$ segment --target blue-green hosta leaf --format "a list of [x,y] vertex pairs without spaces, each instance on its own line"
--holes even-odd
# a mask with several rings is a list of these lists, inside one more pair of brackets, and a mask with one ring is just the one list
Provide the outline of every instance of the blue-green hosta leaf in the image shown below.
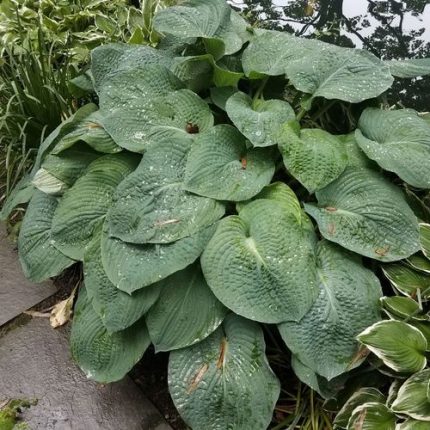
[[356,391],[345,403],[339,411],[336,416],[334,421],[334,425],[338,428],[346,429],[348,425],[348,422],[355,408],[365,403],[373,402],[380,403],[385,403],[386,400],[384,395],[377,389],[372,387],[364,387]]
[[426,366],[426,361],[425,352],[427,348],[427,342],[423,334],[417,329],[411,325],[401,321],[391,320],[377,322],[358,335],[358,340],[363,343],[366,347],[383,361],[385,365],[397,372],[412,373],[420,371]]
[[269,184],[275,171],[274,160],[270,149],[262,148],[247,148],[245,139],[233,126],[221,124],[216,126],[197,137],[191,149],[187,162],[185,176],[185,189],[191,192],[216,199],[237,201],[246,200],[254,196],[265,186]]
[[130,243],[169,243],[191,235],[212,224],[224,215],[225,209],[223,204],[212,199],[190,193],[184,189],[185,166],[192,141],[188,139],[164,140],[155,145],[151,145],[145,154],[138,168],[119,185],[114,196],[114,202],[107,216],[110,235]]
[[356,256],[327,241],[323,241],[318,244],[317,255],[317,278],[319,282],[319,295],[313,306],[299,322],[284,322],[278,326],[280,334],[290,350],[305,365],[318,374],[330,380],[339,375],[361,364],[360,360],[354,360],[359,348],[355,337],[364,329],[380,319],[380,310],[379,299],[382,293],[379,282],[372,272],[362,266]]
[[294,37],[286,33],[273,31],[261,33],[253,39],[243,53],[243,67],[246,74],[252,78],[259,74],[265,74],[273,76],[286,74],[291,83],[300,91],[312,94],[312,98],[319,97],[330,99],[338,99],[354,103],[378,96],[392,85],[393,79],[388,66],[371,54],[356,49],[344,48],[318,41]]
[[32,177],[29,173],[21,178],[4,203],[2,208],[0,212],[0,220],[5,221],[10,215],[16,207],[22,204],[28,203],[32,197],[35,191],[35,187],[31,182]]
[[[218,328],[227,313],[227,309],[218,301],[209,288],[199,266],[195,264],[181,271],[177,272],[159,283],[161,290],[160,298],[150,310],[146,317],[148,330],[156,351],[168,351],[186,347],[201,341]],[[140,291],[148,290],[146,288]]]
[[136,45],[117,43],[113,43],[97,47],[91,51],[91,70],[94,82],[94,86],[97,91],[104,85],[106,80],[120,71],[131,69],[135,69],[142,66],[161,65],[169,68],[171,61],[171,57],[166,55],[164,51],[155,49],[148,46]]
[[324,188],[316,192],[318,204],[305,204],[305,209],[317,222],[322,235],[329,240],[333,241],[350,250],[369,257],[383,261],[393,261],[405,258],[416,252],[419,248],[418,240],[418,223],[416,217],[407,204],[401,191],[376,172],[367,169],[347,168],[341,176]]
[[204,251],[201,261],[204,274],[209,286],[220,301],[236,313],[250,319],[268,323],[277,323],[285,321],[299,321],[310,309],[318,294],[318,290],[314,252],[316,237],[309,219],[303,214],[298,218],[296,212],[288,211],[286,205],[270,199],[258,199],[242,207],[238,216],[229,216],[221,221],[215,234]]
[[284,125],[278,136],[279,149],[282,154],[284,163],[290,174],[300,181],[311,193],[324,187],[337,178],[345,169],[348,163],[348,157],[343,143],[335,136],[321,129],[309,129],[295,130],[295,127],[291,125]]
[[72,356],[87,377],[101,383],[109,383],[122,379],[142,357],[150,342],[149,335],[143,318],[132,326],[122,331],[114,333],[109,333],[92,306],[91,301],[83,287],[79,293],[77,304],[76,302],[70,340]]
[[52,154],[47,155],[42,164],[41,168],[36,172],[32,181],[33,185],[40,190],[48,194],[56,195],[60,195],[74,183],[84,172],[90,163],[96,160],[101,154],[93,151],[83,144],[75,144],[72,148],[65,150],[60,154],[56,155]]
[[427,274],[430,274],[430,260],[420,254],[415,254],[413,255],[407,259],[407,262],[415,269],[421,272],[423,272]]
[[280,383],[270,368],[265,355],[265,344],[262,331],[259,325],[233,314],[226,317],[222,326],[206,339],[190,347],[174,351],[170,354],[169,365],[169,390],[176,407],[186,423],[194,429],[217,430],[233,429],[238,430],[265,430],[270,423],[274,407],[280,392]]
[[382,110],[375,108],[366,108],[360,117],[356,137],[358,143],[368,157],[376,161],[382,168],[394,172],[407,183],[420,188],[430,188],[430,178],[428,174],[430,167],[430,125],[424,120],[418,116],[416,112],[410,109],[392,110]]
[[424,421],[420,421],[411,419],[407,419],[407,420],[397,424],[396,429],[397,430],[428,430],[429,426],[428,422]]
[[401,78],[414,78],[420,76],[424,76],[430,74],[430,58],[423,58],[419,59],[393,60],[384,61],[385,64],[389,66],[392,75]]
[[212,103],[219,108],[225,111],[226,109],[226,103],[229,98],[236,92],[238,91],[238,89],[234,87],[228,86],[226,87],[214,87],[210,88],[210,92],[211,98]]
[[160,289],[158,285],[154,285],[138,291],[131,295],[118,289],[115,285],[111,283],[106,274],[102,265],[101,250],[100,233],[97,233],[85,252],[84,259],[84,266],[85,286],[88,296],[92,302],[92,306],[106,328],[110,332],[117,332],[128,328],[141,318],[146,313],[159,297]]
[[118,145],[135,152],[143,152],[150,142],[157,143],[161,138],[191,137],[193,133],[201,132],[212,127],[213,123],[213,117],[208,105],[195,93],[187,89],[179,89],[183,85],[168,71],[157,66],[156,67],[134,70],[130,70],[114,75],[102,88],[100,92],[100,107],[104,114],[103,125]]
[[359,146],[355,138],[355,133],[354,132],[344,135],[338,135],[336,136],[342,143],[345,149],[348,159],[348,167],[354,167],[373,168],[378,167],[376,163],[368,158]]
[[39,282],[59,274],[66,268],[75,262],[64,255],[56,248],[51,244],[51,226],[54,213],[57,207],[57,199],[40,191],[36,190],[27,209],[26,214],[22,223],[18,239],[18,245],[19,257],[25,276],[35,282]]
[[367,402],[355,408],[348,422],[347,430],[395,430],[396,422],[396,416],[389,408],[382,403],[374,402]]
[[154,27],[158,32],[186,38],[195,38],[200,37],[204,39],[208,52],[212,54],[217,58],[238,52],[247,39],[246,24],[244,20],[235,13],[224,0],[213,0],[209,1],[193,0],[182,2],[179,6],[175,6],[159,11],[154,18]]
[[396,290],[405,295],[412,298],[420,297],[425,300],[430,298],[430,276],[412,269],[408,266],[403,264],[393,264],[382,267],[385,275]]
[[52,150],[52,154],[58,154],[67,149],[70,148],[79,141],[83,141],[96,151],[103,153],[116,153],[122,151],[122,148],[117,145],[101,124],[104,117],[100,111],[96,111],[91,113],[76,124],[75,129],[61,138]]
[[65,192],[56,209],[52,223],[52,237],[54,245],[67,256],[79,260],[83,259],[85,246],[90,242],[95,228],[102,222],[111,204],[114,191],[120,182],[136,168],[136,159],[130,154],[125,154],[105,155],[91,163],[85,174],[76,181],[72,187]]
[[234,124],[244,136],[248,138],[254,147],[264,147],[277,144],[277,134],[282,124],[295,119],[295,113],[291,106],[286,102],[282,100],[262,100],[258,99],[253,101],[247,94],[240,92],[236,92],[227,100],[226,109],[228,115]]
[[424,315],[422,310],[419,305],[416,301],[408,297],[396,296],[392,296],[388,297],[382,297],[381,302],[384,309],[387,314],[394,319],[404,320],[406,319],[409,321],[419,320],[428,321],[428,316]]
[[102,260],[105,271],[112,283],[118,288],[130,294],[135,291],[161,280],[193,263],[200,255],[215,231],[215,225],[206,228],[193,235],[168,244],[148,244],[140,245],[127,243],[108,235],[106,224],[102,237]]
[[426,369],[413,375],[405,381],[399,390],[397,397],[391,407],[394,412],[399,414],[406,415],[417,420],[426,421],[428,426],[429,426],[428,422],[430,421],[430,399],[428,398],[428,394],[430,382],[430,370]]
[[429,259],[430,259],[430,224],[422,223],[421,223],[419,229],[420,227],[420,241],[421,249],[424,255]]

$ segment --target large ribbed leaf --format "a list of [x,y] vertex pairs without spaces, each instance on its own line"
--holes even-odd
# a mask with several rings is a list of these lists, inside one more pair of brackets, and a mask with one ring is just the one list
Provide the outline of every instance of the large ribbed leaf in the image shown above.
[[85,174],[75,182],[73,186],[65,192],[55,212],[52,224],[52,237],[54,245],[66,255],[79,260],[83,258],[85,246],[90,242],[94,230],[102,221],[111,204],[113,193],[120,182],[135,168],[137,159],[129,154],[104,155],[89,165]]
[[199,37],[204,38],[208,52],[218,58],[239,51],[243,44],[247,39],[246,24],[244,20],[237,15],[227,4],[224,0],[213,0],[209,1],[193,0],[188,0],[180,5],[168,8],[157,13],[154,20],[154,25],[157,31],[162,33],[174,35],[183,38],[190,38]]
[[106,226],[102,238],[102,259],[104,268],[111,282],[118,288],[131,294],[132,292],[148,286],[186,267],[192,263],[199,257],[215,230],[215,224],[193,235],[168,244],[149,244],[139,245],[127,243],[108,235]]
[[[218,301],[209,288],[198,265],[191,265],[183,271],[179,271],[159,283],[161,290],[160,298],[150,310],[146,317],[148,330],[156,351],[167,351],[186,347],[201,341],[219,327],[228,310]],[[144,288],[135,294],[148,289]]]
[[67,189],[82,175],[87,168],[89,164],[98,158],[100,154],[91,150],[84,144],[75,144],[72,148],[65,150],[60,154],[56,155],[52,154],[47,155],[43,162],[41,167],[36,173],[32,181],[33,185],[40,190],[48,194],[58,195],[63,193]]
[[32,197],[35,191],[35,187],[31,182],[32,175],[28,174],[22,177],[15,187],[11,192],[5,201],[0,212],[0,220],[3,221],[7,219],[16,207],[22,204],[28,203]]
[[84,264],[85,286],[95,312],[97,313],[103,324],[109,332],[116,332],[128,328],[141,318],[155,302],[159,298],[160,289],[157,284],[138,291],[131,295],[120,290],[113,284],[109,280],[105,272],[102,264],[100,234],[96,234],[93,240],[87,248],[84,257]]
[[19,233],[18,242],[19,257],[25,276],[35,282],[39,282],[59,274],[66,268],[75,262],[64,255],[56,248],[51,244],[51,227],[52,221],[57,205],[57,199],[44,193],[36,190],[29,205]]
[[149,336],[143,318],[123,332],[109,333],[93,308],[90,300],[84,288],[79,291],[78,301],[75,306],[75,311],[70,339],[72,356],[87,377],[101,383],[108,383],[122,379],[142,357],[150,342]]
[[380,312],[379,299],[381,295],[381,288],[378,280],[372,272],[362,266],[356,256],[327,241],[323,241],[318,244],[317,259],[319,289],[319,296],[310,311],[298,322],[286,322],[279,325],[280,334],[290,350],[295,354],[300,361],[318,374],[330,380],[336,376],[349,370],[361,364],[360,360],[353,360],[359,349],[359,345],[356,340],[356,336],[367,327],[380,319]]
[[206,102],[193,92],[187,89],[180,89],[183,85],[171,72],[160,66],[152,66],[141,69],[131,69],[115,74],[104,84],[100,91],[100,108],[103,112],[103,125],[118,145],[132,151],[142,152],[151,141],[157,143],[161,138],[189,136],[194,133],[206,130],[213,125],[213,117]]
[[394,261],[408,257],[419,249],[418,238],[418,225],[416,217],[407,204],[400,190],[383,178],[376,172],[367,169],[347,168],[341,176],[323,189],[316,192],[318,204],[305,204],[305,209],[317,222],[322,235],[326,238],[341,245],[346,248],[363,255],[383,261]]
[[[91,68],[95,89],[98,91],[108,78],[122,70],[133,69],[144,66],[159,65],[169,67],[171,62],[171,57],[161,50],[157,50],[148,46],[141,46],[133,44],[125,44],[115,43],[96,47],[91,53]],[[130,80],[129,84],[133,83]]]
[[378,96],[392,85],[393,79],[388,66],[371,54],[356,49],[344,48],[318,41],[295,37],[286,33],[272,31],[261,33],[253,39],[243,54],[243,67],[246,74],[251,77],[257,74],[278,75],[286,74],[292,84],[300,91],[312,94],[312,97],[324,97],[328,99],[338,99],[354,103]]
[[424,76],[430,74],[430,58],[423,58],[419,59],[395,60],[385,61],[385,64],[389,66],[392,75],[401,78],[412,78],[420,76]]
[[340,175],[344,170],[348,163],[348,157],[344,143],[335,136],[321,129],[305,129],[299,130],[296,125],[291,124],[283,126],[278,136],[279,147],[285,165],[290,174],[300,181],[311,193],[326,186]]
[[282,100],[265,100],[257,99],[253,101],[249,96],[241,92],[236,92],[227,100],[226,109],[228,115],[239,131],[249,139],[254,146],[258,147],[262,147],[274,145],[278,143],[277,134],[282,124],[295,119],[295,113],[291,106],[286,102]]
[[410,109],[392,110],[382,110],[375,108],[367,108],[361,115],[356,133],[357,142],[370,159],[375,160],[382,168],[394,172],[406,182],[416,187],[425,188],[430,188],[430,178],[428,174],[430,167],[430,125],[423,119],[418,116],[416,112]]
[[[430,370],[426,369],[413,375],[407,380],[403,384],[400,388],[397,396],[391,407],[394,412],[419,420],[430,422],[430,399],[428,398],[428,394],[430,383]],[[428,422],[426,426],[430,426]]]
[[314,251],[316,239],[311,222],[300,209],[294,211],[281,201],[269,198],[261,198],[241,207],[238,216],[229,216],[221,221],[215,234],[209,243],[202,257],[202,266],[205,277],[210,287],[219,300],[236,313],[250,319],[270,323],[276,323],[286,321],[298,321],[309,311],[318,294]]
[[400,292],[410,297],[415,298],[419,295],[423,299],[430,299],[430,276],[424,273],[417,271],[406,265],[402,264],[391,264],[383,267],[383,271],[386,276],[394,287]]
[[396,420],[395,414],[386,406],[382,403],[374,402],[368,402],[359,406],[354,410],[348,423],[347,430],[395,430]]
[[346,135],[337,135],[336,137],[342,142],[348,157],[348,167],[356,167],[373,168],[378,167],[376,163],[369,159],[361,149],[358,144],[355,138],[355,134],[356,133],[352,132]]
[[411,325],[401,321],[392,320],[377,322],[359,334],[358,339],[361,342],[384,362],[384,364],[397,372],[413,373],[422,370],[426,365],[426,361],[425,352],[427,348],[427,342],[423,334],[416,328]]
[[184,184],[185,166],[192,141],[188,139],[163,140],[148,149],[137,169],[120,184],[114,196],[114,202],[107,216],[110,235],[131,243],[168,243],[191,235],[212,224],[224,215],[225,208],[223,204],[212,199],[195,195],[184,190]]
[[243,319],[236,315],[229,314],[219,329],[205,340],[191,347],[171,352],[169,362],[169,390],[176,407],[187,424],[195,429],[216,430],[232,429],[237,430],[266,430],[271,420],[272,412],[280,392],[280,384],[268,365],[265,353],[265,345],[262,330],[256,323]]
[[192,147],[187,162],[185,177],[185,189],[197,194],[221,200],[231,200],[235,201],[246,200],[256,195],[264,186],[269,184],[275,171],[275,167],[271,150],[263,148],[247,148],[245,139],[233,126],[221,124],[216,126],[199,136]]

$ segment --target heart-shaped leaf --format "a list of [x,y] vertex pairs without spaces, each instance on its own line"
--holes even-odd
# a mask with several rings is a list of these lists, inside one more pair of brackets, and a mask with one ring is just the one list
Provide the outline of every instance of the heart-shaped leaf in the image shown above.
[[225,208],[223,204],[209,198],[196,195],[185,191],[184,186],[185,169],[187,158],[191,145],[191,140],[187,139],[163,140],[150,147],[145,154],[138,168],[119,185],[114,196],[114,202],[107,216],[110,235],[130,243],[169,243],[185,237],[190,236],[215,222],[224,215]]
[[227,309],[218,301],[209,288],[198,265],[192,265],[182,271],[177,272],[159,283],[161,290],[160,298],[150,310],[146,317],[147,326],[156,351],[168,351],[186,347],[201,341],[218,328],[227,313]]
[[265,100],[257,99],[253,101],[249,96],[241,92],[236,92],[227,100],[226,109],[228,115],[234,124],[245,137],[249,139],[253,146],[260,147],[272,146],[278,143],[277,135],[281,125],[295,119],[295,113],[291,106],[286,102],[282,100]]
[[395,60],[390,60],[383,62],[389,66],[391,74],[394,76],[401,78],[413,78],[430,74],[430,58],[423,58],[419,59]]
[[388,407],[381,403],[375,402],[368,402],[356,407],[351,416],[348,423],[347,430],[395,430],[396,420],[396,416]]
[[401,321],[392,320],[377,322],[365,330],[358,336],[358,340],[383,361],[385,365],[397,372],[411,373],[421,371],[426,365],[426,361],[425,352],[427,348],[427,341],[421,332],[411,325]]
[[430,168],[430,125],[424,120],[418,116],[416,112],[410,109],[392,110],[382,110],[375,108],[366,108],[360,118],[356,135],[357,142],[369,158],[376,161],[382,168],[394,172],[406,182],[416,187],[425,188],[430,188],[430,180],[427,173]]
[[317,222],[322,235],[329,240],[337,243],[348,249],[363,255],[382,261],[393,261],[405,258],[416,252],[419,248],[418,239],[418,223],[415,215],[406,203],[401,191],[372,170],[355,168],[350,167],[346,169],[342,175],[326,187],[316,192],[318,204],[305,204],[305,209]]
[[192,147],[187,162],[185,176],[185,189],[194,193],[220,200],[228,200],[239,201],[249,199],[257,194],[264,186],[269,184],[273,176],[275,168],[271,150],[263,148],[247,148],[245,139],[235,128],[229,125],[217,125],[207,132],[199,136]]
[[176,407],[188,425],[196,429],[217,430],[231,428],[237,430],[266,429],[271,421],[273,409],[280,393],[280,384],[268,365],[265,353],[265,345],[262,331],[258,324],[244,319],[236,315],[230,314],[226,318],[222,326],[206,339],[190,347],[171,352],[169,362],[169,390]]

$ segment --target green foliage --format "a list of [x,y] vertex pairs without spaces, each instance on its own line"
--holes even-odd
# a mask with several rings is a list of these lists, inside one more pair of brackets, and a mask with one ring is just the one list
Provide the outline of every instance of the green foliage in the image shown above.
[[[340,393],[342,387],[357,380],[375,383],[392,375],[402,379],[425,370],[430,330],[426,310],[428,269],[419,250],[428,255],[428,224],[418,224],[426,220],[427,181],[412,193],[408,186],[418,187],[412,172],[422,179],[421,165],[403,154],[401,142],[415,142],[424,166],[428,145],[428,123],[409,110],[387,110],[382,95],[393,83],[389,67],[371,54],[280,33],[248,29],[246,22],[222,0],[192,0],[158,12],[153,23],[161,38],[157,47],[111,44],[93,49],[90,75],[100,106],[86,105],[44,139],[34,167],[5,206],[4,217],[15,205],[31,200],[18,245],[26,273],[38,280],[57,274],[73,261],[84,261],[85,285],[79,294],[72,331],[72,357],[89,377],[101,382],[118,381],[139,360],[151,341],[159,351],[169,351],[169,390],[179,411],[193,430],[266,429],[270,424],[274,406],[280,394],[280,382],[269,366],[276,362],[268,349],[282,340],[291,352],[291,366],[299,379],[339,406],[352,391]],[[370,386],[341,410],[340,428],[393,429],[399,407],[405,415],[409,408],[393,388],[390,400]],[[404,299],[381,298],[380,266]],[[339,115],[334,124],[323,114],[332,107]],[[219,72],[239,74],[226,85]],[[381,321],[381,305],[390,319]],[[385,128],[383,117],[390,117],[390,129]],[[367,360],[370,350],[377,354]]]

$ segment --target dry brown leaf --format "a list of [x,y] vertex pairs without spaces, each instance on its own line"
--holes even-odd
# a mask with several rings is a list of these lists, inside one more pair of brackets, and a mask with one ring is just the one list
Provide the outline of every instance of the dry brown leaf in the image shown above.
[[62,326],[67,323],[70,319],[72,315],[73,309],[73,304],[76,292],[76,287],[67,299],[63,300],[55,305],[52,310],[50,314],[50,321],[51,327],[56,328]]

